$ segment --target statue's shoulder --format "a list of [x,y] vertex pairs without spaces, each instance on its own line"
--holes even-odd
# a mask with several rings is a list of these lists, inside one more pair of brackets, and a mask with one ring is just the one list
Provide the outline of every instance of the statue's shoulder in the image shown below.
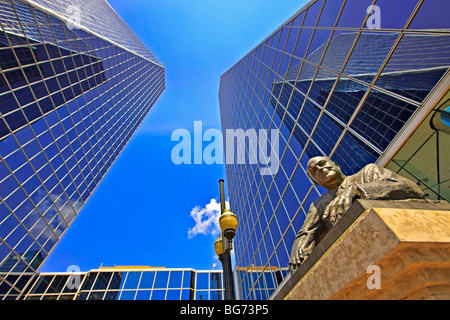
[[361,170],[362,171],[375,170],[373,169],[379,170],[383,170],[384,168],[374,163],[370,163],[372,164],[369,164],[363,167]]
[[357,174],[365,176],[376,176],[381,175],[385,173],[391,170],[389,170],[374,163],[372,163],[363,167]]
[[341,188],[345,188],[349,186],[350,185],[357,183],[363,183],[372,182],[385,174],[387,169],[384,168],[376,164],[372,163],[365,166],[360,170],[354,174],[346,178],[342,184],[341,183]]

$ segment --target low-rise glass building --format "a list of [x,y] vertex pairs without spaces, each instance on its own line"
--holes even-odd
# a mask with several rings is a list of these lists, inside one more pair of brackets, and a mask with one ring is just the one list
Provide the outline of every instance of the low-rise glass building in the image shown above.
[[31,300],[223,300],[224,292],[222,271],[198,271],[191,269],[174,269],[143,267],[115,267],[111,268],[101,268],[87,272],[59,273],[42,273],[30,278],[28,285],[20,299]]

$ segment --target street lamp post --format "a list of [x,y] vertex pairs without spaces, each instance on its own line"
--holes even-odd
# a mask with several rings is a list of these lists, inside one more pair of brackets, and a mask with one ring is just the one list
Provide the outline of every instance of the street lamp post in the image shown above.
[[234,288],[230,253],[233,248],[232,243],[238,225],[237,216],[225,207],[224,185],[224,180],[219,180],[221,207],[221,215],[219,219],[219,222],[222,232],[216,242],[215,245],[216,254],[218,255],[223,267],[225,290],[225,300],[234,300]]

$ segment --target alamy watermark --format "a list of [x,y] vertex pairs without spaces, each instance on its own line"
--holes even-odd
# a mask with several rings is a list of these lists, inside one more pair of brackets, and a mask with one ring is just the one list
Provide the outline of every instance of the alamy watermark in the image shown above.
[[[218,129],[209,129],[203,132],[202,121],[194,121],[194,132],[193,139],[190,131],[181,128],[174,130],[171,137],[171,141],[180,142],[172,148],[171,156],[172,162],[177,165],[186,164],[206,164],[210,165],[215,164],[244,164],[259,165],[260,175],[275,175],[279,166],[279,129],[273,129],[269,131],[265,129],[227,129],[225,135]],[[204,148],[204,142],[209,142]]]
[[381,289],[381,270],[379,266],[375,265],[370,265],[367,269],[366,273],[371,274],[368,278],[366,282],[366,285],[369,290],[380,289]]
[[80,288],[81,282],[81,277],[80,273],[81,271],[79,266],[74,265],[67,267],[67,272],[71,274],[68,280],[66,285],[67,289],[72,290],[77,290]]
[[366,25],[368,29],[381,29],[381,10],[379,6],[375,5],[371,5],[366,9],[367,14],[370,14],[367,21]]

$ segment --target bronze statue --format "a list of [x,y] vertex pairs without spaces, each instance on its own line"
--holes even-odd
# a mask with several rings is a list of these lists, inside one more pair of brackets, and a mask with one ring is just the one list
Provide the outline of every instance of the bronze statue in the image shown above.
[[366,166],[356,174],[346,177],[335,163],[327,157],[314,157],[307,164],[307,174],[313,182],[327,189],[329,191],[311,204],[302,228],[298,233],[293,245],[289,264],[291,273],[295,271],[311,253],[316,246],[324,236],[350,207],[356,199],[385,200],[426,199],[423,191],[413,182],[387,169],[374,164],[370,164]]

